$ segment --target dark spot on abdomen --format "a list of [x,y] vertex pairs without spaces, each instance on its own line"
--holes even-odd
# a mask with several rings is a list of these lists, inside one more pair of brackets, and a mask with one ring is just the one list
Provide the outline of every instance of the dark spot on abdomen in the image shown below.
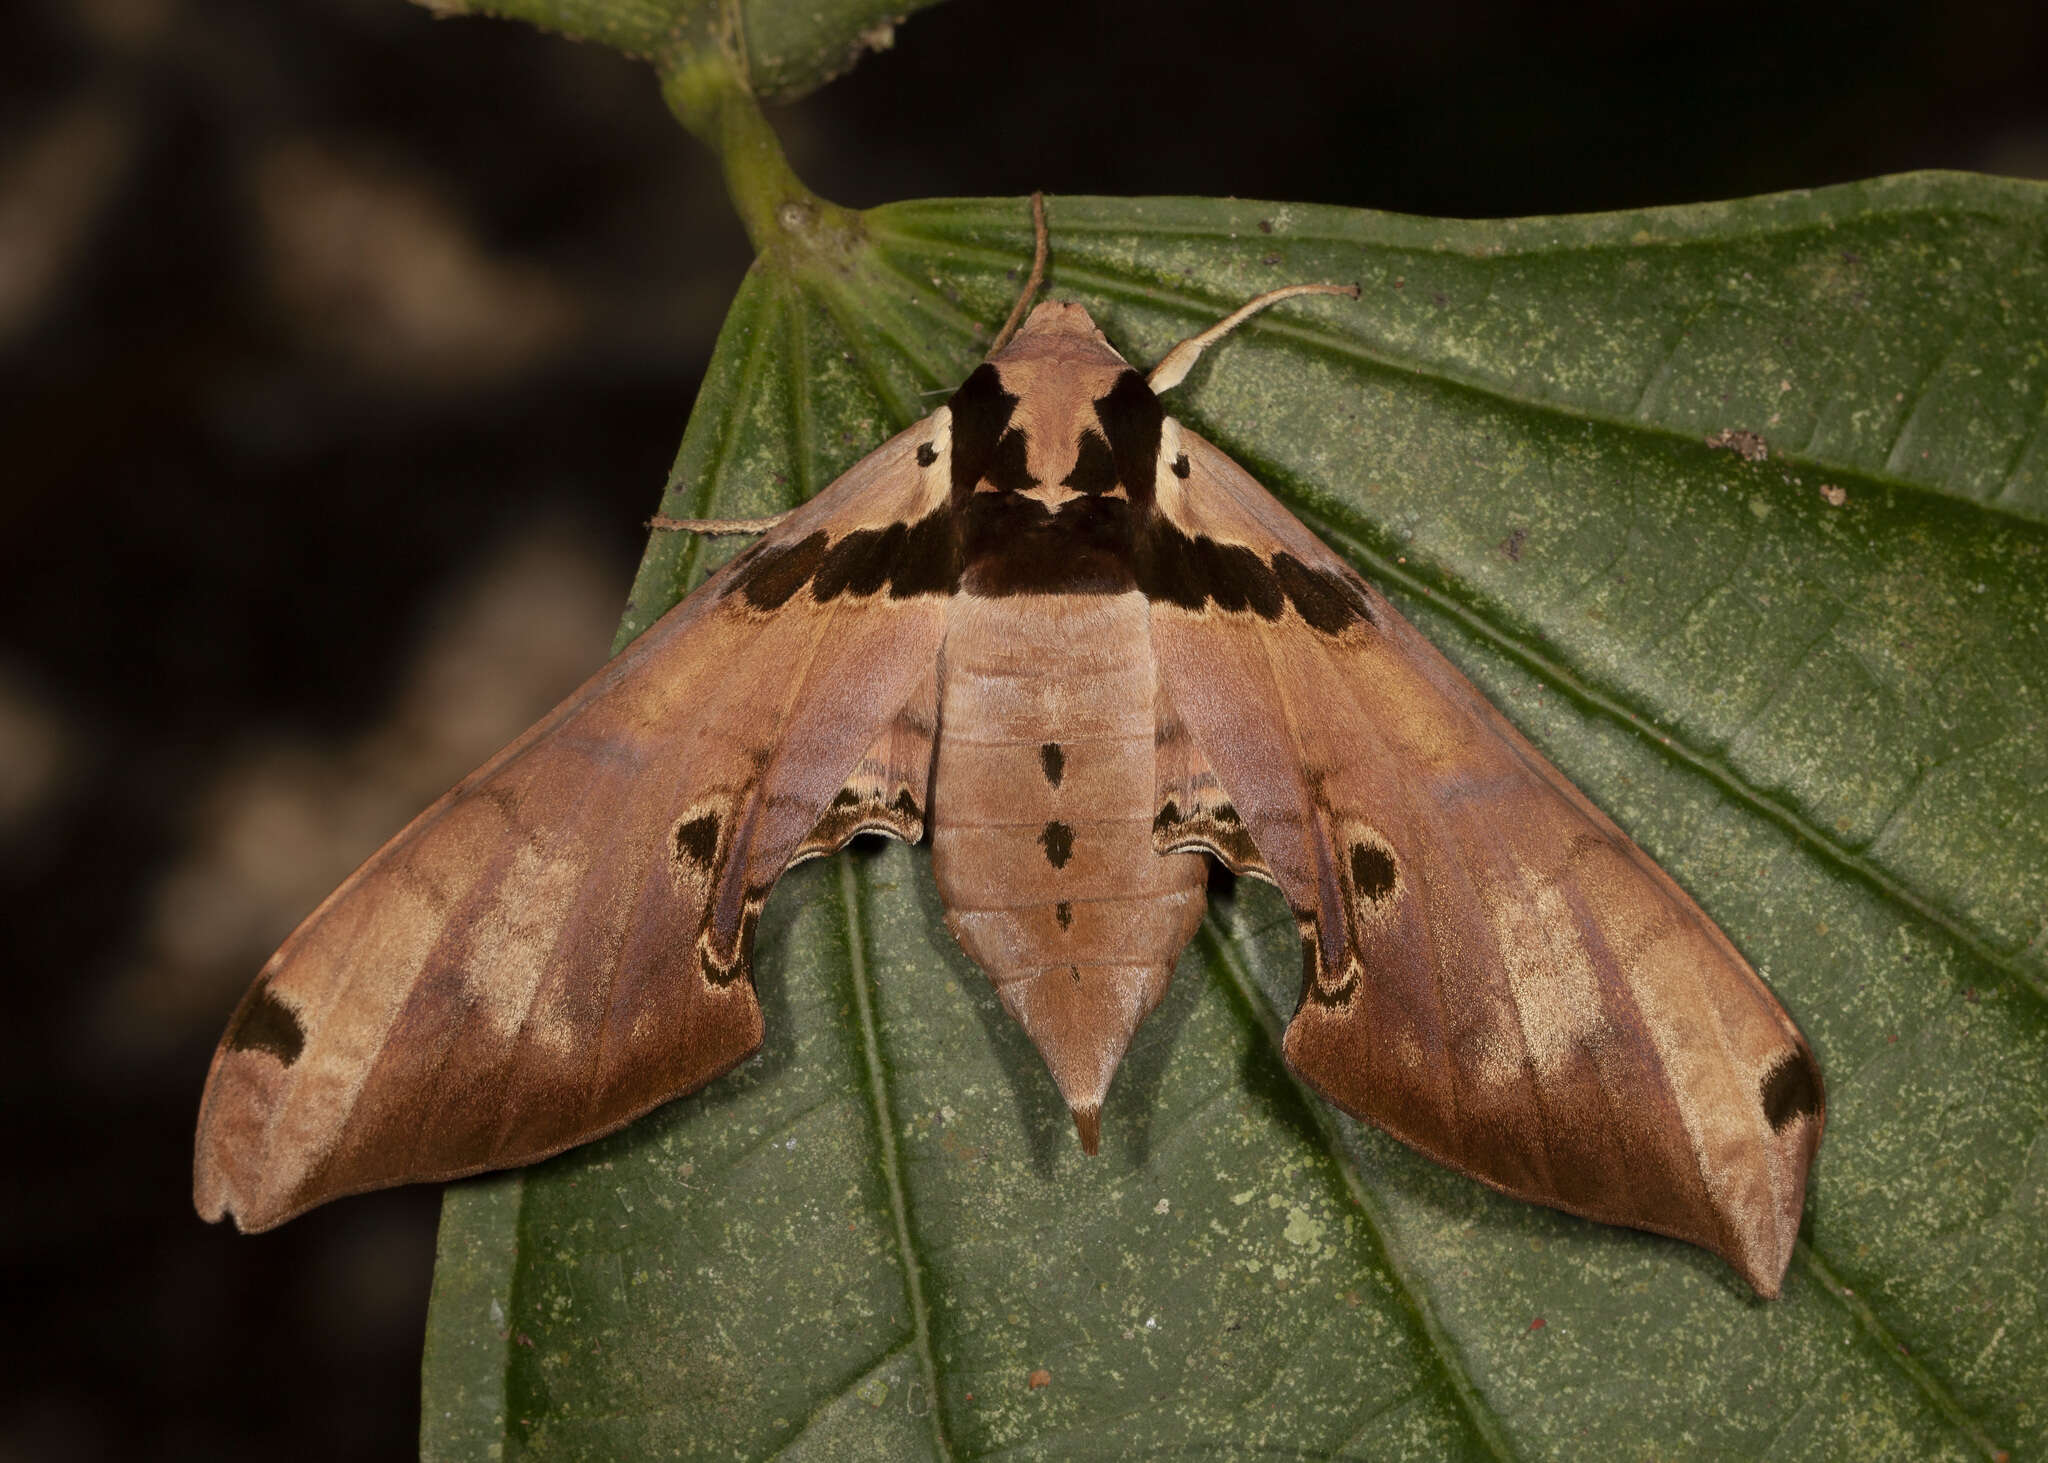
[[1044,850],[1048,861],[1054,869],[1062,868],[1071,858],[1074,832],[1070,826],[1055,819],[1046,823],[1038,839]]
[[1072,909],[1070,901],[1059,901],[1055,907],[1055,915],[1060,928],[1064,930],[1070,928],[1072,921]]
[[305,1039],[304,1029],[296,1013],[269,990],[267,976],[251,988],[232,1019],[225,1040],[226,1049],[237,1052],[265,1051],[277,1058],[284,1067],[291,1067],[302,1053]]
[[1056,789],[1062,781],[1064,766],[1064,752],[1057,742],[1047,742],[1040,747],[1040,760],[1042,769],[1047,782]]

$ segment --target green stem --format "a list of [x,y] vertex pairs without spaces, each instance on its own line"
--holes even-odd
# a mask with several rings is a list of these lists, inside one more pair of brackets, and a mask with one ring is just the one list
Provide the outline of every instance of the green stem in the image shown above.
[[810,254],[829,236],[845,234],[853,216],[813,194],[792,171],[777,137],[748,86],[729,35],[721,33],[685,54],[676,64],[662,68],[663,96],[682,124],[719,154],[732,203],[758,254],[796,247]]

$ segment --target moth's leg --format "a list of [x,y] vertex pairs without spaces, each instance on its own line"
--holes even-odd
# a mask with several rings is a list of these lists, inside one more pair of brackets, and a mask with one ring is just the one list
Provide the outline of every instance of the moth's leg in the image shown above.
[[1042,192],[1033,192],[1030,200],[1035,239],[1033,264],[1009,316],[992,343],[987,354],[991,358],[1006,345],[1019,326],[1031,302],[1043,284],[1048,254],[1049,240]]
[[1179,343],[1152,369],[1147,383],[1155,393],[1161,393],[1179,384],[1193,367],[1204,350],[1257,312],[1286,299],[1309,294],[1335,294],[1359,298],[1360,286],[1313,283],[1283,287],[1259,295],[1208,329]]
[[789,515],[790,509],[781,513],[753,519],[679,519],[657,515],[646,521],[646,526],[652,530],[692,532],[707,536],[760,534],[773,528]]

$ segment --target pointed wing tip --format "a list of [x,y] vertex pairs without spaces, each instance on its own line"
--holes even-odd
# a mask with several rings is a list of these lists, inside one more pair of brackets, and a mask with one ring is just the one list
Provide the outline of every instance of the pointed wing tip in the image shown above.
[[218,1144],[207,1142],[203,1133],[194,1162],[193,1203],[198,1216],[207,1223],[230,1221],[239,1234],[253,1234],[271,1230],[301,1212],[308,1206],[282,1200],[265,1184],[250,1192],[238,1181],[229,1156]]
[[1099,1156],[1100,1136],[1100,1104],[1084,1104],[1070,1109],[1084,1153],[1090,1156]]
[[283,1220],[274,1218],[266,1222],[250,1222],[231,1203],[217,1202],[211,1206],[203,1202],[195,1203],[199,1218],[210,1224],[229,1222],[236,1233],[246,1235],[261,1233],[277,1226]]
[[1782,1254],[1774,1257],[1757,1255],[1743,1256],[1730,1254],[1722,1256],[1760,1298],[1767,1301],[1780,1299],[1783,1281],[1791,1260],[1791,1250],[1788,1246]]

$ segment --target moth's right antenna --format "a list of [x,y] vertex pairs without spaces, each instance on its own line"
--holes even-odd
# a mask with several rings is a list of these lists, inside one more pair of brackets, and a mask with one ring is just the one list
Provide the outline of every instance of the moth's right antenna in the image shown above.
[[988,356],[992,357],[1006,345],[1017,330],[1031,303],[1043,283],[1048,254],[1048,233],[1042,192],[1034,191],[1030,200],[1035,239],[1034,258],[1028,277],[1010,314],[989,348]]
[[1254,314],[1280,301],[1307,294],[1336,294],[1359,298],[1360,286],[1317,283],[1287,286],[1259,295],[1208,329],[1177,344],[1152,370],[1146,382],[1156,395],[1180,384],[1205,349]]

